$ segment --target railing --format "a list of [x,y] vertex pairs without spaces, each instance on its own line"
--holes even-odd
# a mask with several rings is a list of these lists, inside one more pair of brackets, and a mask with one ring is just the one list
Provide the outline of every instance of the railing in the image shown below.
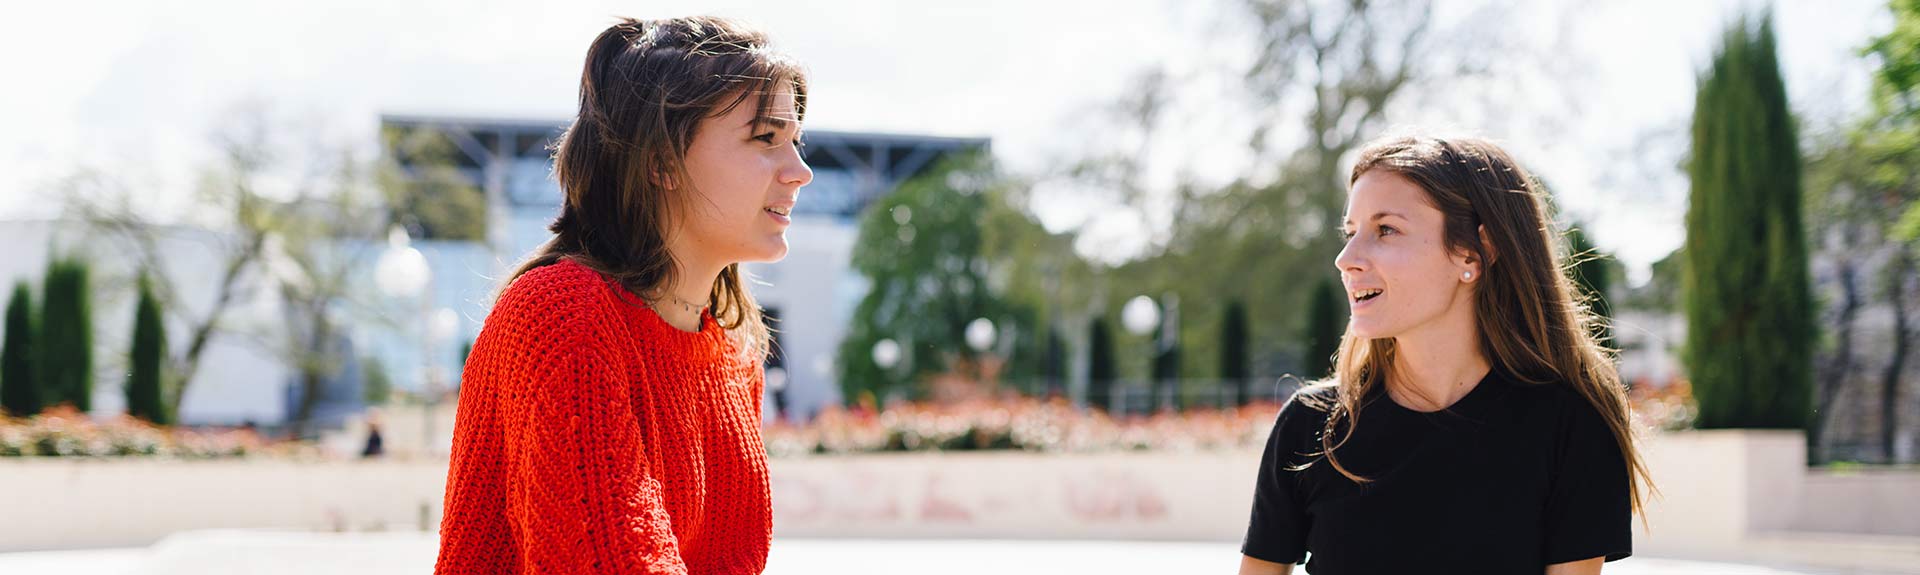
[[1206,379],[1185,379],[1164,381],[1157,387],[1150,381],[1133,379],[1112,381],[1109,385],[1091,384],[1076,397],[1064,380],[1029,380],[999,383],[1001,389],[1011,389],[1030,397],[1062,397],[1077,399],[1076,403],[1102,409],[1114,416],[1151,414],[1156,412],[1231,408],[1254,402],[1284,402],[1303,382],[1296,377],[1246,379],[1243,392],[1240,380]]

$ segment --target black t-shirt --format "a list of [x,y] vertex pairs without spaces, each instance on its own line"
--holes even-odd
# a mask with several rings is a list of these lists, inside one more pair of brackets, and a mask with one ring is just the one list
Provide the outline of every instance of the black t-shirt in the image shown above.
[[1327,414],[1302,402],[1302,395],[1333,400],[1334,387],[1302,388],[1281,410],[1262,459],[1249,528],[1241,551],[1247,556],[1279,563],[1299,563],[1312,552],[1306,570],[1313,575],[1447,573],[1540,575],[1546,565],[1603,556],[1610,562],[1631,555],[1630,489],[1626,466],[1614,437],[1596,409],[1567,384],[1524,384],[1495,369],[1463,398],[1441,412],[1422,413],[1400,406],[1377,387],[1362,403],[1355,433],[1334,452],[1344,468],[1374,481],[1361,486],[1343,476],[1318,454]]

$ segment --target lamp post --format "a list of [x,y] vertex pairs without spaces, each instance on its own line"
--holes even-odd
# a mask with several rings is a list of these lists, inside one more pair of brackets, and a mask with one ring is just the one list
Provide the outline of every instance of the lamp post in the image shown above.
[[890,339],[882,339],[875,343],[871,352],[874,363],[883,370],[890,370],[899,362],[901,355],[901,349],[898,343]]
[[[1047,297],[1047,311],[1043,336],[1039,343],[1042,350],[1043,380],[1043,397],[1051,398],[1066,392],[1064,383],[1060,380],[1065,375],[1062,367],[1064,363],[1055,344],[1060,337],[1057,331],[1061,324],[1057,299],[1060,283],[1058,263],[1050,257],[1042,264],[1043,290]],[[1078,408],[1082,403],[1080,393],[1072,393],[1072,403]]]
[[985,368],[985,352],[993,346],[997,336],[997,329],[993,322],[985,317],[981,317],[969,322],[965,329],[964,336],[966,343],[975,353],[975,365],[980,384],[983,389],[987,388],[989,384]]
[[[875,343],[871,351],[871,357],[875,364],[884,374],[883,378],[890,378],[895,376],[894,367],[901,364],[903,358],[910,360],[903,352],[903,346],[890,338],[883,338]],[[858,406],[861,398],[844,398],[845,400],[854,401]],[[872,400],[877,403],[881,399],[876,392]],[[877,391],[881,389],[877,385],[873,390]],[[910,364],[907,369],[911,373]]]
[[[1160,323],[1161,315],[1159,307],[1151,297],[1144,295],[1139,295],[1129,300],[1122,308],[1121,317],[1122,323],[1127,331],[1137,336],[1144,336],[1150,334]],[[1157,351],[1157,342],[1150,344],[1150,351]],[[1149,364],[1149,379],[1153,378],[1151,364]],[[1149,358],[1154,356],[1150,353]],[[1157,389],[1158,385],[1152,387]]]
[[432,364],[428,347],[440,323],[431,311],[431,298],[427,296],[431,275],[431,271],[423,254],[410,245],[410,238],[404,229],[397,225],[390,228],[388,236],[388,246],[376,263],[376,285],[386,296],[399,300],[417,299],[421,334],[421,370],[424,413],[423,454],[431,454],[433,443],[434,390],[432,384]]

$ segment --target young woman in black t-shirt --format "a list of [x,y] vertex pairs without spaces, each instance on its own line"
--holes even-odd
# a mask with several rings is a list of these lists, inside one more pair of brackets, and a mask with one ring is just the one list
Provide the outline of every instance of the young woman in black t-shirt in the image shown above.
[[1302,561],[1313,575],[1421,573],[1528,574],[1599,574],[1602,564],[1631,554],[1631,515],[1639,510],[1642,487],[1651,487],[1630,427],[1624,390],[1609,354],[1592,336],[1598,324],[1566,274],[1541,187],[1503,151],[1484,140],[1420,138],[1383,139],[1364,148],[1351,173],[1342,251],[1334,262],[1349,296],[1352,317],[1329,379],[1298,391],[1279,414],[1263,458],[1242,560],[1241,574],[1285,574]]

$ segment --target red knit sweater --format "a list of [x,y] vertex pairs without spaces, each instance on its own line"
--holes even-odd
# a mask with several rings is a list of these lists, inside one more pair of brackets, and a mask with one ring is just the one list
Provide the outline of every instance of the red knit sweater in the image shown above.
[[674,329],[632,294],[580,264],[564,261],[530,271],[516,280],[498,300],[470,354],[464,370],[444,505],[437,574],[503,573],[712,574],[761,573],[771,537],[771,509],[765,451],[759,431],[764,371],[707,313],[697,334]]

